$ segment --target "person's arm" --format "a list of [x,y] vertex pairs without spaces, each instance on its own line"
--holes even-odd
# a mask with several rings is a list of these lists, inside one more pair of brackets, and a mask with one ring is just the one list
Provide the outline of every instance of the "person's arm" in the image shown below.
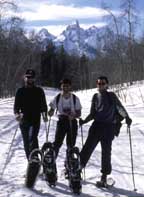
[[129,116],[128,113],[124,107],[121,102],[115,94],[115,96],[116,108],[119,114],[124,118],[125,118],[126,122],[127,125],[130,126],[132,122],[132,120]]
[[80,118],[81,114],[81,109],[79,110],[75,110],[75,118]]
[[48,120],[47,115],[47,104],[45,94],[43,89],[41,87],[41,94],[40,95],[41,99],[40,97],[41,102],[41,106],[39,107],[41,107],[41,111],[44,123],[45,122],[49,121]]
[[43,89],[41,88],[40,87],[41,93],[40,93],[41,107],[40,105],[41,109],[42,114],[44,112],[46,115],[47,113],[47,106],[46,97]]
[[84,120],[80,118],[79,120],[79,124],[81,127],[81,125],[85,124],[93,119],[93,118],[90,113]]
[[73,118],[80,118],[81,114],[81,111],[82,107],[80,101],[80,99],[76,96],[75,95],[76,101],[74,104],[74,107],[75,111],[74,109],[75,112],[71,114]]
[[17,90],[15,97],[14,103],[14,107],[13,111],[14,109],[14,114],[19,114],[20,110],[20,93],[19,92],[21,91]]
[[20,90],[17,90],[15,97],[14,104],[14,110],[13,108],[14,111],[15,119],[20,122],[23,117],[23,114],[21,112],[21,104],[20,100],[21,96]]

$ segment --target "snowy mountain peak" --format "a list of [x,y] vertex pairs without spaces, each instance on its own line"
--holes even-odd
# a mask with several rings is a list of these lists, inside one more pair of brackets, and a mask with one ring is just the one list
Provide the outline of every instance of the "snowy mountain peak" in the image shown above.
[[76,21],[72,22],[71,26],[70,24],[69,27],[72,26],[78,28],[80,28],[79,21],[78,20],[74,20]]
[[73,24],[68,25],[64,31],[58,36],[56,37],[50,34],[47,30],[43,28],[43,29],[39,31],[38,36],[40,42],[43,46],[42,45],[42,49],[45,49],[47,44],[48,44],[49,40],[52,40],[56,47],[63,45],[65,50],[70,54],[75,54],[80,56],[84,54],[85,55],[90,58],[94,58],[96,55],[96,50],[98,42],[97,39],[98,33],[99,31],[97,27],[93,26],[85,30],[82,28],[81,28],[78,20],[77,20],[72,23]]
[[77,34],[77,35],[81,32],[79,31],[84,31],[80,26],[78,21],[75,21],[75,23],[73,23],[68,26],[67,27],[65,31],[64,30],[62,34],[68,35],[69,36],[73,36],[73,34]]
[[37,33],[37,37],[39,37],[39,40],[42,41],[46,39],[47,39],[51,40],[55,38],[55,36],[49,33],[47,29],[43,28]]

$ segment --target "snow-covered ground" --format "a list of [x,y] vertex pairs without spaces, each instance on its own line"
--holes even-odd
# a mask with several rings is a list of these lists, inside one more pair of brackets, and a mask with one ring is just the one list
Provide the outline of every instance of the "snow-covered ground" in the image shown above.
[[[137,196],[144,196],[144,183],[143,185],[144,177],[144,104],[142,94],[144,91],[144,85],[138,85],[132,86],[128,91],[124,90],[121,95],[123,104],[127,109],[133,121],[131,128],[134,169],[134,175],[137,192],[134,191],[132,176],[130,148],[129,137],[125,123],[123,125],[121,131],[120,136],[113,141],[112,161],[113,170],[111,176],[116,182],[113,188],[109,189],[99,189],[95,187],[95,183],[100,175],[100,161],[101,152],[100,145],[98,145],[89,161],[85,171],[86,173],[86,179],[82,183],[82,192],[80,196],[85,197],[107,196],[108,197]],[[1,150],[0,158],[0,197],[56,197],[56,196],[60,197],[73,196],[68,186],[68,183],[63,174],[65,154],[66,149],[65,142],[61,148],[57,161],[58,173],[58,181],[55,188],[49,188],[41,176],[38,177],[34,188],[33,190],[26,189],[24,185],[27,162],[24,152],[21,135],[19,127],[11,147],[11,143],[18,125],[13,116],[13,104],[14,98],[9,99],[0,99],[0,152]],[[92,96],[96,90],[95,89],[75,93],[79,96],[83,107],[82,114],[83,119],[88,113]],[[46,139],[45,125],[42,120],[39,136],[39,141],[41,147]],[[53,142],[57,118],[53,116],[50,127],[49,140]],[[47,100],[47,104],[57,94],[57,90],[45,89]],[[83,130],[84,142],[91,122],[83,126]],[[79,128],[79,133],[76,145],[81,149],[82,145],[81,141],[81,133]]]

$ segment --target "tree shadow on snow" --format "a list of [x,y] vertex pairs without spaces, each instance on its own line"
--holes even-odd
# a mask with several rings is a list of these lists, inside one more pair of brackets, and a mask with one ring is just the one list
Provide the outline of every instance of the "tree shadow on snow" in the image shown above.
[[[68,185],[66,185],[62,183],[58,182],[55,188],[53,189],[56,191],[60,193],[62,193],[68,196],[75,196],[77,195],[73,194]],[[86,197],[94,197],[88,194],[86,194],[82,192],[79,196]]]
[[133,197],[142,196],[143,197],[144,196],[144,192],[143,194],[141,193],[135,192],[137,191],[127,190],[122,188],[114,187],[116,186],[113,187],[109,189],[108,188],[108,192],[113,194],[113,196],[125,195],[128,196],[135,196]]
[[44,193],[38,190],[33,188],[34,189],[28,189],[30,190],[34,193],[43,197],[54,197],[56,196],[46,192]]
[[[112,197],[120,197],[121,195],[130,196],[137,197],[139,196],[144,197],[144,193],[140,193],[132,190],[128,190],[123,188],[119,188],[114,186],[113,187],[106,189],[108,188],[97,188],[97,189],[107,193],[112,194]],[[88,181],[84,181],[83,184],[90,184],[95,186],[95,183],[90,182]]]
[[71,195],[71,192],[68,186],[62,183],[58,182],[57,181],[56,187],[53,188],[54,190],[60,193],[62,193],[66,195]]

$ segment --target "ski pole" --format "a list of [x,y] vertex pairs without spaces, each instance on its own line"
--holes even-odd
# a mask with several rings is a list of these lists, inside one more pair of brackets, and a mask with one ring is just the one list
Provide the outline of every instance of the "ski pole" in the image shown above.
[[82,148],[84,144],[83,139],[83,130],[82,125],[80,126],[81,130],[81,134],[82,144]]
[[10,153],[14,140],[18,130],[19,124],[18,124],[16,128],[11,142],[10,146],[8,150],[8,154],[5,161],[4,166],[2,170],[1,177],[0,179],[2,179],[3,176],[5,171],[6,167],[7,166]]
[[131,127],[127,126],[127,131],[129,134],[130,150],[131,156],[131,165],[132,173],[132,177],[133,183],[134,191],[138,191],[137,190],[135,186],[134,170],[133,163],[133,158],[132,145],[131,135],[130,128]]
[[70,147],[72,147],[72,143],[73,135],[72,137],[73,131],[71,130],[73,130],[72,126],[72,122],[71,118],[69,118],[70,130],[70,143],[71,143]]
[[46,123],[45,122],[46,132],[46,142],[48,142],[49,131],[50,129],[51,117],[50,118],[48,122],[48,127]]
[[[80,126],[81,130],[81,134],[82,144],[82,149],[84,144],[83,139],[83,130],[82,125]],[[85,169],[84,167],[83,171],[84,175],[84,182],[86,180]]]

